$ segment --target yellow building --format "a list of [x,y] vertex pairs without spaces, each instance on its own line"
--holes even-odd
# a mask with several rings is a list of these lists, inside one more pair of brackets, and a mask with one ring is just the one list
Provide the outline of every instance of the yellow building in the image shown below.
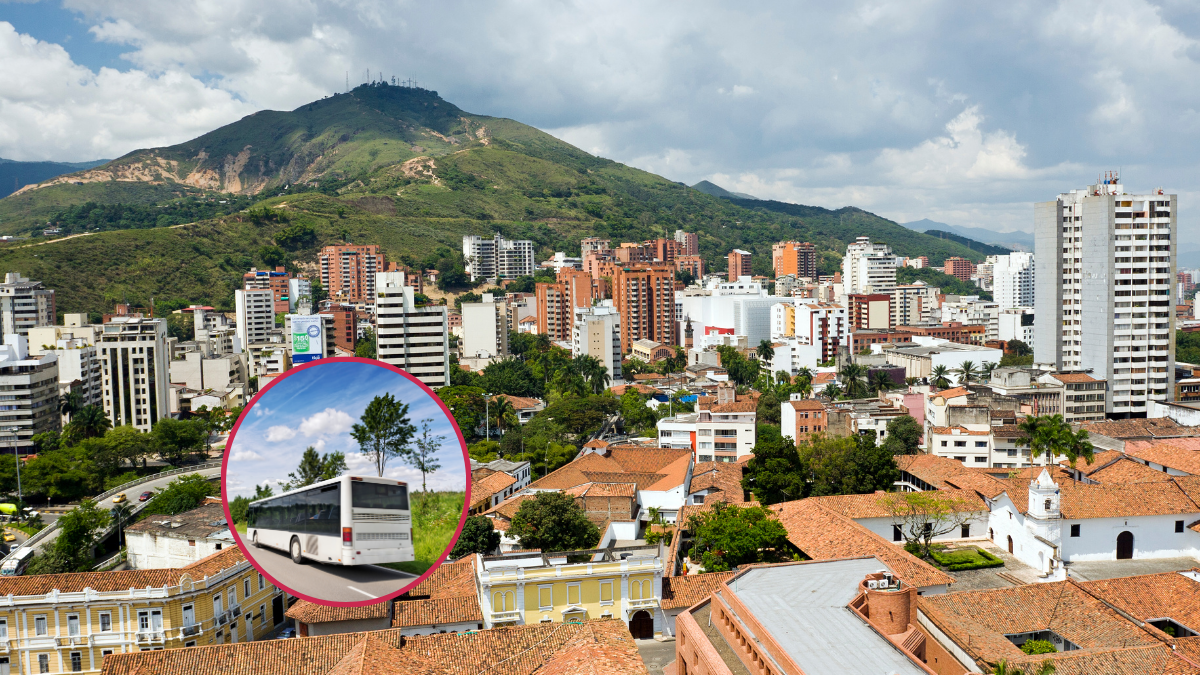
[[242,642],[262,637],[284,618],[284,595],[257,572],[236,547],[230,547],[183,568],[0,577],[0,675],[77,672],[100,672],[104,655],[118,653]]
[[551,622],[565,622],[618,617],[627,624],[635,638],[648,638],[662,634],[664,618],[661,607],[663,567],[661,549],[656,546],[637,546],[597,550],[551,553],[515,551],[502,556],[477,556],[475,560],[476,585],[486,627]]

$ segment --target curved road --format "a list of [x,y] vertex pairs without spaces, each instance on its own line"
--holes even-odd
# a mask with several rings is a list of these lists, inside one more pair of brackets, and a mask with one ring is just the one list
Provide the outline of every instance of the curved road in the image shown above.
[[324,565],[307,559],[303,564],[294,564],[286,553],[269,548],[255,548],[248,544],[244,550],[260,568],[287,590],[311,597],[333,602],[355,602],[392,596],[416,579],[418,575],[373,565],[348,566]]

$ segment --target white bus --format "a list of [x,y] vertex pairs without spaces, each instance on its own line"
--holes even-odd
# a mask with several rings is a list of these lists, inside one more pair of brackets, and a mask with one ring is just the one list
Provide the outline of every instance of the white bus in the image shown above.
[[0,566],[0,575],[7,576],[21,575],[35,556],[35,550],[32,548],[21,548]]
[[396,480],[373,477],[342,476],[250,503],[246,535],[256,547],[269,547],[287,552],[295,564],[307,559],[327,564],[356,565],[414,561],[414,556],[407,484]]

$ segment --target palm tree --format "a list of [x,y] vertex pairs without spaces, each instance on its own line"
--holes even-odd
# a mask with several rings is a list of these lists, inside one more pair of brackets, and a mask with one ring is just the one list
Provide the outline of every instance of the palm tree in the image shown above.
[[1082,458],[1090,465],[1094,458],[1094,447],[1089,438],[1088,430],[1081,429],[1077,432],[1072,432],[1068,426],[1064,434],[1063,454],[1067,457],[1070,467],[1074,470],[1078,459]]
[[814,375],[811,369],[806,366],[803,366],[797,370],[796,378],[799,379],[808,380],[810,383],[814,376]]
[[764,339],[762,339],[756,349],[756,353],[760,361],[767,362],[772,361],[775,353],[771,341]]
[[950,388],[950,382],[948,377],[949,369],[944,365],[939,364],[932,369],[930,377],[930,384],[939,389]]
[[74,415],[70,424],[82,438],[91,438],[103,436],[113,425],[101,407],[93,405],[87,405],[78,410]]
[[994,362],[983,362],[980,368],[981,380],[990,380],[992,373],[998,366],[998,364]]
[[74,413],[81,409],[82,405],[82,398],[80,393],[72,390],[65,394],[59,396],[57,403],[59,412],[62,416],[66,417],[69,423]]
[[961,363],[959,368],[952,370],[958,377],[958,385],[967,385],[974,379],[978,377],[978,371],[973,361],[966,360]]
[[876,393],[889,390],[895,386],[889,374],[886,371],[880,370],[872,374],[870,378],[870,389]]
[[496,428],[499,429],[502,436],[506,429],[510,427],[513,421],[517,419],[516,412],[507,396],[497,396],[491,402],[489,408],[496,421]]
[[[1030,448],[1031,458],[1036,458],[1045,453],[1047,467],[1051,466],[1054,455],[1065,454],[1068,447],[1072,445],[1073,432],[1061,414],[1043,416],[1028,416],[1017,425],[1024,434],[1020,442]],[[1091,445],[1084,436],[1077,450],[1080,456],[1086,457]],[[1084,443],[1088,446],[1085,452]]]
[[841,388],[835,382],[831,382],[824,387],[822,394],[828,396],[833,400],[837,400],[843,393]]
[[867,393],[867,387],[865,383],[866,374],[866,370],[862,365],[850,363],[842,367],[839,373],[845,387],[847,396],[853,399],[864,397]]

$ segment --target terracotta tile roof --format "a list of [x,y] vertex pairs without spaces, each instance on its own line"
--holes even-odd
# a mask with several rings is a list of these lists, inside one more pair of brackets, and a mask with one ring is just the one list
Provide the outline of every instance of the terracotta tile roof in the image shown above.
[[940,396],[947,400],[964,396],[970,394],[969,390],[964,387],[957,387],[940,391],[930,395],[933,396]]
[[1121,440],[1134,440],[1191,437],[1200,436],[1200,427],[1189,427],[1180,425],[1170,418],[1145,418],[1141,419],[1094,421],[1080,423],[1082,428],[1092,434],[1099,434]]
[[1127,458],[1119,458],[1106,466],[1090,473],[1088,477],[1103,484],[1122,483],[1157,482],[1170,480],[1169,475],[1156,471],[1141,463]]
[[[640,489],[664,490],[683,483],[692,455],[691,450],[635,446],[608,446],[606,454],[589,453],[581,455],[571,462],[530,485],[533,489],[555,489],[560,490],[591,482],[636,482]],[[655,475],[659,476],[654,481],[648,477]]]
[[361,607],[338,607],[321,605],[301,599],[285,612],[286,617],[308,624],[344,621],[374,619],[381,619],[388,617],[388,607],[386,601]]
[[[930,428],[931,434],[943,435],[959,435],[982,436],[990,436],[990,431],[977,431],[969,430],[962,426],[944,427],[939,427],[935,426]],[[957,429],[957,434],[955,432]]]
[[472,508],[487,502],[496,494],[501,492],[506,488],[516,483],[516,479],[507,473],[497,472],[472,482],[471,490],[472,500]]
[[662,581],[662,606],[664,610],[684,608],[690,607],[705,599],[724,582],[733,576],[733,572],[717,572],[684,576],[664,577]]
[[641,394],[653,394],[658,393],[658,390],[654,387],[648,385],[638,384],[625,384],[621,385],[617,385],[609,388],[609,391],[613,392],[616,396],[622,396],[627,390],[632,389]]
[[706,504],[709,500],[730,503],[745,503],[745,492],[741,483],[743,475],[744,465],[736,463],[722,462],[702,462],[696,464],[693,473],[689,494],[698,492],[702,490],[716,490],[720,493],[710,493],[705,499]]
[[[877,492],[868,494],[814,497],[808,499],[816,501],[822,506],[851,519],[872,518],[885,518],[890,516],[887,506],[887,499],[898,497],[898,493]],[[946,499],[948,503],[961,502],[964,511],[987,511],[987,505],[974,490],[943,490],[933,494]]]
[[245,563],[246,560],[239,547],[231,546],[183,568],[109,571],[0,577],[0,596],[8,595],[21,596],[46,594],[53,590],[64,592],[79,592],[88,588],[100,592],[125,591],[131,588],[158,588],[177,585],[184,576],[196,581],[215,575],[223,570]]
[[953,578],[901,549],[851,520],[811,499],[775,504],[769,508],[777,513],[780,521],[788,531],[788,540],[812,560],[822,560],[874,556],[883,562],[904,581],[919,587],[933,586],[953,583]]
[[504,396],[515,410],[522,410],[536,407],[542,403],[539,399],[506,395],[505,395]]
[[1065,383],[1077,383],[1096,382],[1097,380],[1091,376],[1085,373],[1049,373],[1050,377],[1051,377]]
[[896,456],[896,462],[899,469],[938,489],[954,488],[976,490],[991,499],[1010,487],[1007,481],[998,479],[990,475],[969,469],[957,460],[926,454]]
[[1178,439],[1169,441],[1152,443],[1146,442],[1126,442],[1125,452],[1129,455],[1192,475],[1200,475],[1200,439]]
[[[1079,519],[1189,514],[1200,513],[1200,505],[1194,502],[1174,480],[1162,482],[1100,485],[1089,485],[1065,482],[1060,485],[1060,507],[1064,518]],[[1027,501],[1016,504],[1024,511],[1027,507]]]
[[457,623],[482,622],[483,620],[478,598],[473,594],[450,598],[403,601],[395,602],[392,627],[404,627],[438,625]]
[[[1162,643],[1152,635],[1104,604],[1073,581],[1038,583],[996,590],[972,591],[917,598],[918,608],[939,628],[962,649],[975,658],[993,664],[1004,658],[1013,664],[1027,661],[1027,655],[1006,638],[1006,634],[1051,630],[1084,650],[1101,650],[1119,647],[1158,646]],[[1035,664],[1046,657],[1042,655],[1032,658]]]
[[496,521],[502,519],[511,520],[518,510],[521,503],[526,500],[534,498],[534,494],[523,492],[522,493],[511,497],[483,512],[485,516],[494,516]]
[[822,384],[829,384],[836,381],[836,373],[828,372],[820,372],[815,374],[814,375],[811,384],[814,386]]
[[583,475],[589,483],[634,483],[638,490],[647,490],[664,478],[664,474],[654,473],[599,472],[586,471]]
[[583,445],[584,448],[605,448],[609,446],[609,443],[600,439],[592,439]]
[[1094,453],[1092,461],[1079,460],[1075,467],[1086,475],[1098,470],[1110,463],[1125,456],[1123,452],[1116,450],[1105,450]]
[[400,596],[401,600],[450,598],[473,594],[475,593],[474,556],[468,556],[455,561],[448,561],[439,566],[432,574],[419,584]]
[[603,620],[572,624],[534,624],[480,631],[402,638],[400,629],[281,640],[273,640],[117,654],[104,658],[102,675],[328,675],[476,675],[484,671],[490,675],[572,675],[588,673],[612,673],[616,675],[646,675],[646,669],[624,623],[618,620]]
[[824,406],[820,401],[813,399],[806,399],[802,400],[793,400],[787,401],[795,411],[809,410],[824,410]]
[[1022,438],[1027,435],[1023,432],[1017,424],[1003,424],[1001,425],[992,425],[991,432],[996,438]]
[[757,408],[757,400],[739,400],[729,403],[714,405],[708,408],[709,412],[716,413],[744,413],[755,412]]
[[581,496],[608,497],[623,497],[636,498],[637,485],[633,483],[593,483],[588,486]]
[[1082,587],[1142,621],[1165,618],[1170,618],[1186,626],[1200,626],[1200,582],[1177,572],[1126,577],[1095,581],[1081,582]]

